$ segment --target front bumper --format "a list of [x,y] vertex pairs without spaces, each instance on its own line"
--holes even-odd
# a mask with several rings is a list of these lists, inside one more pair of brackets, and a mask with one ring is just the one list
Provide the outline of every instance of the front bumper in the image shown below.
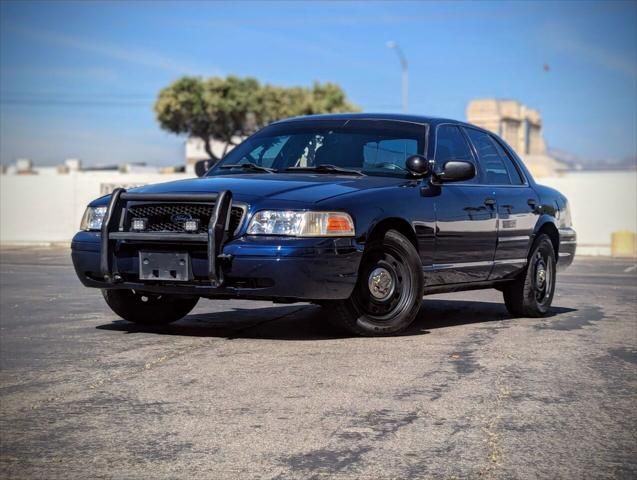
[[559,246],[557,267],[561,270],[566,268],[572,264],[575,256],[577,243],[577,238],[576,231],[569,227],[559,229],[559,239],[560,241]]
[[[76,273],[85,286],[99,288],[134,289],[156,293],[194,295],[212,298],[247,298],[291,301],[344,299],[350,296],[356,283],[363,247],[350,238],[301,238],[244,236],[224,243],[222,252],[223,262],[221,266],[225,279],[223,285],[214,288],[208,278],[209,263],[205,244],[183,243],[117,241],[113,253],[113,270],[120,273],[122,280],[116,283],[104,280],[100,270],[101,247],[101,232],[78,232],[72,242],[72,258]],[[139,250],[165,252],[189,252],[194,278],[192,282],[139,281]]]

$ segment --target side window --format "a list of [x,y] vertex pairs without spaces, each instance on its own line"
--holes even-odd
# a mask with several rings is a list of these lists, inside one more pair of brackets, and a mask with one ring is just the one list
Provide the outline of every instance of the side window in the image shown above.
[[477,152],[479,161],[486,178],[486,183],[494,185],[509,185],[512,183],[507,169],[503,159],[500,155],[493,141],[488,134],[482,132],[471,128],[465,128],[466,131]]
[[379,167],[384,168],[388,165],[396,165],[402,168],[405,164],[406,159],[412,155],[418,153],[418,143],[416,139],[380,139],[375,141],[365,143],[363,147],[364,164],[366,168],[370,168]]
[[521,174],[511,158],[501,145],[495,138],[491,137],[492,142],[494,143],[495,147],[503,161],[507,170],[512,184],[515,185],[524,185],[524,180]]
[[[464,136],[457,126],[451,125],[442,125],[437,130],[435,156],[435,160],[437,168],[442,168],[443,163],[450,160],[465,161],[475,164],[471,150]],[[475,183],[479,180],[477,175],[474,179],[467,181],[467,183]]]

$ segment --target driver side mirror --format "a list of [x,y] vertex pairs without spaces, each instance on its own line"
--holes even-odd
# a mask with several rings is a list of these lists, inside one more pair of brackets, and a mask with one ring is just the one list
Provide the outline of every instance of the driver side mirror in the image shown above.
[[405,164],[406,168],[411,174],[419,176],[425,176],[431,173],[431,167],[430,163],[424,156],[420,155],[412,155],[407,159]]
[[214,166],[214,161],[210,159],[204,159],[206,160],[201,160],[195,163],[194,167],[195,173],[198,176],[196,177],[200,177],[204,176],[211,167]]
[[436,180],[441,183],[450,182],[455,182],[469,180],[475,177],[476,173],[475,167],[472,163],[464,161],[448,161],[444,163],[442,171],[435,174]]

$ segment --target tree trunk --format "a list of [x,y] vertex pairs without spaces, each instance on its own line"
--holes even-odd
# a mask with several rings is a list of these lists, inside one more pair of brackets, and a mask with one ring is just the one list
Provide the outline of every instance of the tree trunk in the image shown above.
[[230,144],[228,143],[230,142],[226,142],[225,147],[224,145],[224,150],[222,154],[222,158],[224,158],[228,150]]
[[201,137],[204,142],[204,147],[206,152],[209,156],[212,162],[211,163],[210,167],[211,167],[215,164],[221,159],[215,155],[212,150],[211,142],[209,137]]
[[232,137],[233,139],[233,135],[231,135],[227,137],[226,136],[224,150],[221,158],[224,158],[230,147],[231,146],[237,146],[238,144],[233,142]]

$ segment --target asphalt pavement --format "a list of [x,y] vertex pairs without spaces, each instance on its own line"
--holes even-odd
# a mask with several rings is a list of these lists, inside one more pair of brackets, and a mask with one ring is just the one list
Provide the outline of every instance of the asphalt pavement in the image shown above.
[[635,261],[578,257],[573,267],[560,275],[552,315],[543,319],[510,318],[497,291],[486,290],[425,297],[419,317],[405,335],[386,338],[347,337],[330,327],[321,308],[306,304],[276,305],[265,302],[202,300],[189,317],[163,328],[140,327],[119,319],[107,308],[98,290],[84,288],[75,277],[66,248],[1,248],[0,253],[0,478],[208,478],[233,479],[270,478],[401,478],[637,478],[637,269]]

